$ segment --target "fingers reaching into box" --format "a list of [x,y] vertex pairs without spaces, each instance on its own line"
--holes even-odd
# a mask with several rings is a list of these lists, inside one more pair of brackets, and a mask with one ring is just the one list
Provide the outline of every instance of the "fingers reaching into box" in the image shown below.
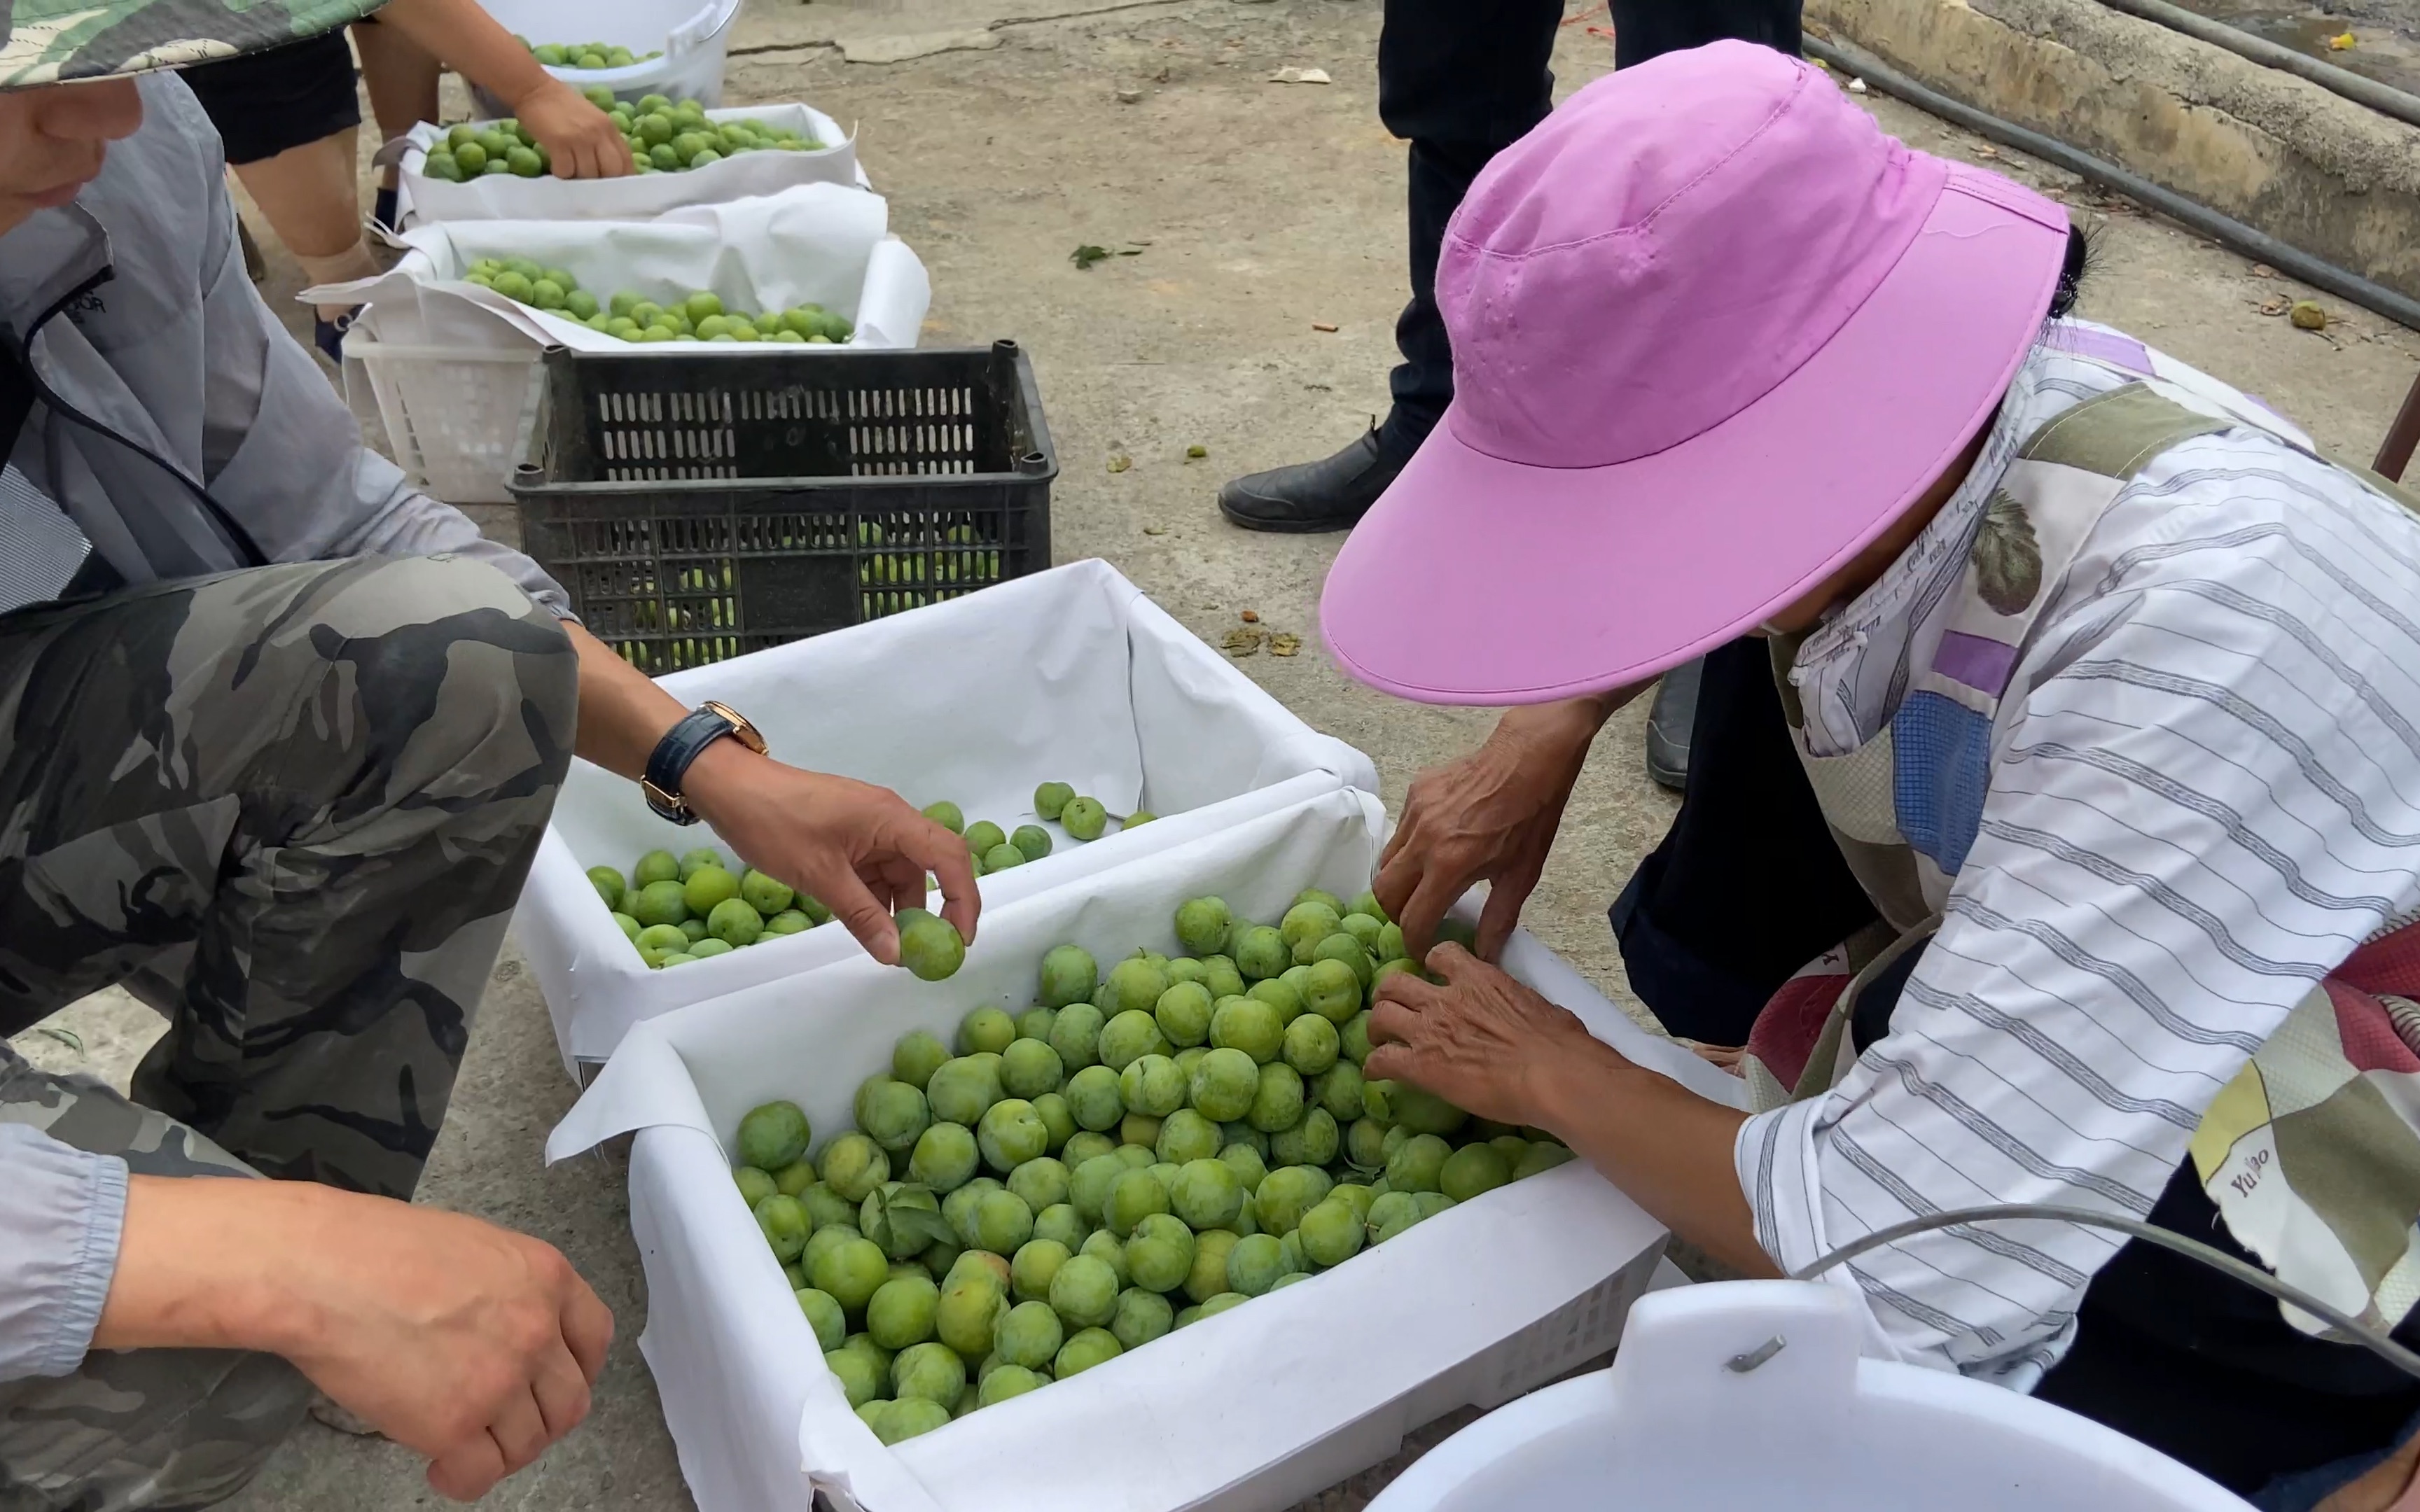
[[548,152],[555,177],[573,178],[617,177],[635,172],[630,147],[611,117],[567,85],[551,79],[520,105],[520,119]]
[[1407,972],[1392,974],[1377,984],[1369,1025],[1371,1050],[1362,1069],[1373,1081],[1402,1079],[1485,1119],[1516,1125],[1540,1123],[1545,1113],[1540,1083],[1576,1049],[1592,1054],[1603,1051],[1578,1018],[1499,969],[1449,941],[1429,952],[1428,966],[1444,980],[1435,983]]

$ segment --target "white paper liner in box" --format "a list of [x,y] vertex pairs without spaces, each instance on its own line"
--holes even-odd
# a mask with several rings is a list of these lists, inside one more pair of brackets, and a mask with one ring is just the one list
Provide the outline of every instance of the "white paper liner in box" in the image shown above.
[[[1101,561],[1085,561],[1003,583],[964,597],[660,679],[686,705],[717,698],[757,722],[777,759],[891,787],[920,806],[946,798],[1008,830],[1039,823],[1055,840],[1045,859],[982,879],[987,909],[1340,787],[1376,790],[1375,767],[1354,748],[1311,729]],[[702,826],[684,828],[655,817],[632,782],[575,761],[520,903],[515,929],[546,996],[567,1062],[603,1060],[633,1023],[668,1010],[859,955],[856,944],[836,923],[665,971],[645,967],[583,874],[599,863],[625,872],[647,850],[733,844]],[[1032,789],[1044,780],[1065,780],[1122,815],[1143,804],[1161,816],[1153,824],[1081,844],[1032,812]]]
[[521,256],[568,271],[601,301],[627,289],[661,302],[708,289],[736,310],[783,309],[813,302],[852,319],[854,347],[914,347],[930,301],[929,276],[912,251],[887,233],[887,201],[870,192],[833,184],[806,184],[764,197],[683,208],[640,224],[545,221],[484,221],[423,226],[396,239],[407,255],[378,278],[306,289],[298,297],[310,303],[367,302],[365,321],[375,339],[395,345],[491,348],[551,345],[624,355],[747,355],[759,348],[740,343],[628,343],[461,280],[470,264],[482,257]]
[[[701,1508],[806,1507],[815,1488],[870,1512],[1096,1512],[1281,1506],[1391,1453],[1400,1433],[1465,1400],[1490,1406],[1612,1345],[1629,1299],[1646,1285],[1666,1238],[1662,1228],[1590,1169],[1576,1163],[1453,1208],[1334,1271],[1190,1327],[1086,1372],[886,1451],[847,1408],[735,1186],[719,1139],[753,1104],[791,1097],[826,1136],[847,1125],[854,1090],[910,1027],[947,1034],[973,1006],[1026,1007],[1041,954],[1070,939],[1110,960],[1142,944],[1171,949],[1174,903],[1216,892],[1246,918],[1274,918],[1308,885],[1349,895],[1366,887],[1378,853],[1376,799],[1342,790],[994,909],[957,977],[929,985],[862,958],[683,1010],[638,1026],[548,1142],[557,1161],[623,1132],[646,1129],[632,1157],[633,1224],[649,1273],[649,1320],[642,1341]],[[1738,1083],[1672,1043],[1650,1037],[1528,935],[1515,933],[1504,964],[1638,1062],[1734,1099]]]
[[428,149],[451,130],[424,121],[411,130],[399,166],[398,224],[501,220],[644,222],[681,208],[769,195],[799,185],[819,183],[870,187],[850,135],[834,119],[804,104],[783,103],[706,111],[709,121],[755,119],[827,144],[820,150],[794,152],[772,150],[741,153],[699,169],[591,179],[485,176],[459,182],[428,177],[423,170]]

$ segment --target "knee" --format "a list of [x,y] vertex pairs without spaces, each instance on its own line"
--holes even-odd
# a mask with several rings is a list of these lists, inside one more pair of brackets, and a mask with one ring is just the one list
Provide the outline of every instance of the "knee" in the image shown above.
[[440,556],[363,561],[323,605],[312,629],[318,652],[331,663],[349,666],[364,717],[386,737],[377,742],[408,764],[449,767],[458,776],[482,768],[509,786],[559,782],[568,766],[576,726],[579,659],[564,626],[494,566],[467,557]]

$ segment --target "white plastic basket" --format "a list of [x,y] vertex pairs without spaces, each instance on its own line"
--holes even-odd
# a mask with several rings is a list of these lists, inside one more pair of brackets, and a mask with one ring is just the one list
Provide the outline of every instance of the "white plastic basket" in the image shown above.
[[[1395,1453],[1404,1433],[1461,1405],[1491,1408],[1604,1353],[1655,1271],[1666,1231],[1590,1167],[1576,1162],[1485,1194],[1314,1277],[1168,1335],[1083,1373],[886,1449],[849,1410],[737,1188],[721,1141],[749,1105],[791,1096],[823,1133],[844,1125],[854,1089],[910,1027],[948,1033],[971,1006],[1031,1002],[1035,961],[1047,947],[1072,939],[1103,955],[1155,941],[1171,948],[1171,901],[1215,891],[1247,918],[1274,918],[1305,884],[1350,894],[1365,886],[1379,851],[1375,797],[1339,791],[998,907],[953,980],[926,984],[861,958],[680,1011],[638,1027],[548,1143],[554,1161],[632,1129],[631,1219],[647,1274],[648,1319],[641,1343],[702,1512],[809,1507],[819,1493],[843,1512],[1266,1512],[1315,1493]],[[1730,1080],[1677,1045],[1651,1038],[1532,937],[1516,932],[1503,964],[1641,1065],[1697,1083]]]
[[[619,99],[633,100],[653,92],[677,99],[694,99],[709,108],[721,103],[729,31],[741,7],[737,0],[581,0],[577,5],[556,0],[483,0],[484,7],[496,21],[532,43],[599,41],[628,47],[635,54],[659,51],[663,55],[618,69],[590,70],[550,66],[548,72],[581,89],[603,85]],[[491,119],[511,114],[493,97],[473,89],[484,113]]]
[[[536,347],[492,349],[386,344],[358,327],[346,336],[344,371],[349,392],[357,377],[368,386],[375,410],[385,430],[394,461],[431,496],[454,504],[510,503],[506,481],[511,472]],[[359,396],[348,392],[359,413]]]

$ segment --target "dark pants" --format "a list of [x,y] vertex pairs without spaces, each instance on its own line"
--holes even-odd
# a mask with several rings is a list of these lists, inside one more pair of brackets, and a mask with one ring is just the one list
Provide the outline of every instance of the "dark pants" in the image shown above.
[[[1435,274],[1444,228],[1478,173],[1497,151],[1529,131],[1549,112],[1553,80],[1548,66],[1563,9],[1562,0],[1387,0],[1378,56],[1380,116],[1392,134],[1408,141],[1409,264],[1412,297],[1398,322],[1398,342],[1404,360],[1391,376],[1392,407],[1382,430],[1388,449],[1408,452],[1432,429],[1453,393],[1450,344],[1434,300]],[[1728,38],[1760,42],[1796,54],[1800,44],[1800,0],[1610,0],[1617,67]]]
[[[1672,1033],[1727,1046],[1744,1042],[1763,1000],[1792,973],[1875,916],[1832,841],[1787,732],[1765,642],[1748,638],[1706,657],[1683,805],[1662,844],[1641,863],[1611,913],[1632,988]],[[2287,1326],[2272,1300],[2165,1250],[2130,1242],[2095,1276],[2081,1305],[2078,1341],[2035,1394],[2137,1439],[2270,1507],[2307,1507],[2311,1484],[2332,1489],[2364,1467],[2342,1462],[2397,1443],[2420,1404],[2420,1388],[2359,1348],[2312,1340]],[[2231,1239],[2187,1162],[2152,1212],[2150,1221],[2256,1264]],[[1868,989],[1852,1028],[1857,1051],[1888,1031],[1890,1007],[1921,957],[1912,952]],[[2420,1319],[2397,1331],[2401,1342],[2420,1347]]]

